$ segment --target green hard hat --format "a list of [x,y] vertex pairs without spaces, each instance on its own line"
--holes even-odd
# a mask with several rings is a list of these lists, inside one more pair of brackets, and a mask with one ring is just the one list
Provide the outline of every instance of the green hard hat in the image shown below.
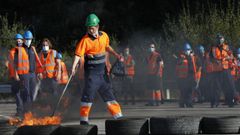
[[94,26],[98,25],[100,21],[98,17],[94,14],[89,14],[91,15],[87,15],[89,16],[87,17],[85,26],[86,26],[90,27],[88,26]]

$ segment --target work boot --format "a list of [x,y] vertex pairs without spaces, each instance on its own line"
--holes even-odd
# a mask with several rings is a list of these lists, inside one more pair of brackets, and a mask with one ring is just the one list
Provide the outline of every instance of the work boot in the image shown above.
[[86,121],[80,121],[80,125],[88,125],[90,124]]

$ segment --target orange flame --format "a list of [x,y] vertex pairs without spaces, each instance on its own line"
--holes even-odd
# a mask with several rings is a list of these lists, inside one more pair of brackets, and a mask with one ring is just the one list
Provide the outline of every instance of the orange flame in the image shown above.
[[12,125],[25,126],[25,125],[29,126],[40,125],[57,125],[61,123],[61,118],[60,116],[56,116],[50,117],[48,116],[40,118],[37,118],[33,116],[32,112],[29,112],[24,114],[24,118],[21,122],[19,119],[14,118],[9,120],[9,124]]

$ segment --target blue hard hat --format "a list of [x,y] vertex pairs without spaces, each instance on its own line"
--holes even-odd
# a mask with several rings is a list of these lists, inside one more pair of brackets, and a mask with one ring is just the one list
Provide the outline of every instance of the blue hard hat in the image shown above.
[[199,51],[204,52],[205,49],[204,49],[203,45],[199,45],[199,48],[198,46]]
[[57,56],[59,59],[62,59],[62,54],[60,53],[58,53]]
[[15,35],[15,39],[23,39],[23,36],[22,35],[18,33],[18,34]]
[[218,32],[217,37],[218,39],[223,38],[225,37],[221,34],[219,33]]
[[189,43],[185,43],[184,46],[184,51],[191,50],[192,50],[192,49]]
[[24,34],[24,39],[32,39],[33,37],[33,35],[31,31],[26,31]]
[[237,54],[240,54],[240,48],[237,49]]

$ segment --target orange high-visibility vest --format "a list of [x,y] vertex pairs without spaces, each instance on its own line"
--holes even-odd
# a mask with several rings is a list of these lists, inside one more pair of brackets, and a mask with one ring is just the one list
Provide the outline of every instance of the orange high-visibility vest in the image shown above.
[[124,59],[124,63],[126,68],[125,67],[126,71],[126,74],[130,76],[134,76],[135,72],[134,66],[133,63],[133,59],[131,55],[128,55],[126,59],[125,61]]
[[47,78],[45,77],[51,78],[55,77],[55,64],[56,66],[54,55],[54,51],[56,51],[51,49],[48,53],[46,58],[44,58],[44,55],[42,51],[40,54],[40,61],[42,62],[43,66],[43,78]]
[[24,47],[17,47],[18,49],[18,56],[17,69],[16,67],[17,73],[21,75],[22,74],[28,74],[29,72],[29,59],[28,54],[25,49]]
[[227,58],[229,56],[228,51],[228,46],[227,44],[223,44],[222,47],[221,51],[219,47],[212,47],[213,55],[216,60],[220,62],[217,64],[217,62],[214,66],[213,64],[214,68],[214,71],[219,71],[220,69],[220,65],[222,68],[223,69],[228,69],[229,67],[229,60],[225,58]]
[[8,65],[9,77],[11,78],[15,77],[14,61],[14,56],[16,52],[17,47],[12,48],[9,52],[8,59],[9,60]]
[[161,77],[162,77],[163,71],[162,67],[160,66],[157,60],[158,57],[160,57],[160,54],[154,51],[155,52],[152,52],[148,59],[148,74],[153,75],[155,75],[159,74],[160,76]]
[[184,55],[180,55],[181,58],[183,58],[183,61],[180,63],[176,65],[176,74],[178,78],[187,78],[188,74],[188,61]]
[[236,64],[237,64],[235,68],[236,70],[235,69],[236,73],[236,79],[239,79],[240,77],[240,65],[239,67],[240,63],[240,60],[236,60]]
[[206,58],[205,62],[206,68],[206,72],[209,73],[213,72],[213,64],[210,60],[210,57],[208,52],[205,54]]
[[230,62],[229,63],[229,67],[231,70],[231,74],[234,80],[237,80],[238,79],[237,74],[238,70],[237,72],[238,68],[237,63],[237,59],[235,58]]
[[[180,61],[180,63],[176,65],[176,74],[178,78],[187,78],[188,76],[188,72],[189,68],[188,65],[188,61],[185,55],[181,54],[180,56],[180,60],[181,58],[183,59],[181,63]],[[198,74],[197,75],[196,69],[197,69],[196,65],[195,56],[191,56],[191,60],[192,60],[191,62],[193,63],[194,77],[194,79],[199,79],[201,75],[200,73]]]
[[[66,66],[64,62],[62,60],[61,63],[61,77],[59,81],[57,82],[60,84],[67,84],[68,80],[69,76],[68,78],[68,74]],[[56,73],[56,75],[57,75],[57,74]]]

